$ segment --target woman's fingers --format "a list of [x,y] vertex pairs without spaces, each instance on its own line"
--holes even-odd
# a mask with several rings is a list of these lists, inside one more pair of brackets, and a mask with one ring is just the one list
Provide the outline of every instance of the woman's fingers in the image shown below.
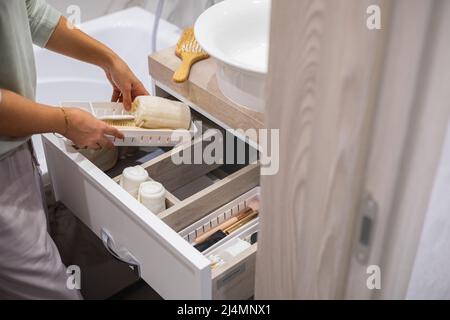
[[145,88],[142,83],[138,81],[138,83],[133,86],[132,95],[133,99],[138,96],[143,96],[150,95],[148,91]]
[[125,109],[127,110],[131,110],[132,100],[131,94],[131,90],[129,89],[122,91],[123,99],[123,104]]
[[113,136],[119,139],[123,139],[124,137],[124,135],[116,128],[111,126],[107,126],[104,130],[104,134],[108,135]]
[[69,114],[70,124],[66,137],[72,141],[77,146],[81,149],[89,149],[98,150],[102,148],[113,148],[114,145],[110,137],[112,136],[122,140],[124,138],[123,134],[116,128],[112,126],[108,126],[105,122],[97,119],[87,112],[79,109],[68,108],[67,111]]
[[111,102],[117,102],[119,99],[120,95],[120,91],[119,90],[115,90],[114,88],[111,99]]
[[114,148],[114,144],[108,138],[104,137],[97,140],[91,142],[85,147],[80,149],[102,150],[100,149],[110,149]]
[[93,150],[97,150],[101,149],[101,145],[100,147],[96,142],[91,142],[86,145],[79,148],[84,150],[87,149]]
[[112,126],[106,126],[103,130],[103,136],[98,142],[99,145],[103,148],[111,149],[115,147],[112,141],[105,136],[106,135],[112,136],[117,138],[119,139],[123,139],[124,135],[116,128]]
[[105,126],[101,128],[101,136],[93,141],[93,142],[89,144],[89,148],[91,149],[98,150],[104,148],[110,149],[114,148],[114,144],[113,143],[106,135],[115,137],[120,139],[124,138],[123,134],[116,128],[112,126],[105,125]]
[[101,139],[97,142],[98,147],[103,148],[109,149],[113,149],[114,147],[114,143],[113,145],[112,141],[105,137]]

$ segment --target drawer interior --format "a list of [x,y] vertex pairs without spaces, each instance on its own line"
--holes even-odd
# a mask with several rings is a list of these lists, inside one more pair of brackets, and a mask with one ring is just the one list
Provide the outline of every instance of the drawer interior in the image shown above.
[[[198,235],[201,226],[203,232],[208,223],[211,227],[245,208],[247,201],[259,191],[260,168],[258,161],[258,153],[251,146],[205,119],[202,119],[201,134],[190,142],[171,148],[154,147],[150,148],[134,147],[119,147],[119,158],[115,166],[104,173],[116,182],[120,181],[122,171],[127,167],[139,165],[146,169],[151,180],[159,181],[166,189],[166,210],[156,215],[188,242],[192,243],[192,229]],[[236,284],[242,281],[248,284],[254,281],[254,262],[257,244],[252,244],[237,256],[221,265],[212,267],[213,294],[215,298],[249,298],[249,290],[253,290],[254,285],[243,288]],[[228,242],[244,238],[243,232],[250,227],[257,231],[259,221],[255,219],[247,225],[242,226],[203,253],[207,258],[212,254],[217,254]],[[204,162],[202,155],[210,150],[215,162]],[[197,156],[201,155],[200,162]]]
[[[255,267],[257,244],[257,235],[259,228],[259,219],[255,218],[237,229],[218,242],[202,252],[204,256],[211,261],[212,275],[212,295],[213,299],[247,299],[252,297],[253,293],[255,277]],[[260,188],[258,187],[249,191],[201,219],[179,233],[186,241],[192,244],[196,237],[203,234],[212,228],[240,212],[246,208],[251,201],[256,199],[260,200]]]
[[[179,232],[179,233],[185,240],[191,244],[193,244],[196,238],[202,235],[226,221],[234,217],[235,217],[249,207],[249,203],[256,200],[256,201],[260,202],[260,188],[256,187],[221,207]],[[207,249],[203,251],[203,255],[207,255],[219,248],[226,242],[250,227],[256,228],[258,221],[257,216],[255,219],[250,221],[232,232],[223,239]]]
[[[200,115],[195,115],[196,120],[203,121],[199,126],[201,134],[194,138],[191,142],[171,148],[138,148],[125,150],[123,147],[119,148],[119,154],[123,155],[114,168],[106,172],[111,178],[118,182],[121,178],[121,172],[128,166],[140,165],[147,170],[151,179],[159,182],[167,189],[166,199],[167,209],[157,215],[173,229],[178,232],[220,207],[259,185],[259,173],[258,152],[248,144],[205,119]],[[206,154],[210,155],[210,159],[206,162],[202,156]]]
[[[221,134],[220,131],[215,132],[211,131],[205,133],[203,136],[196,139],[189,145],[171,151],[161,155],[143,164],[143,166],[148,172],[151,178],[163,184],[168,191],[173,194],[181,201],[190,197],[202,190],[226,178],[244,168],[252,162],[257,160],[256,157],[250,160],[248,156],[243,163],[235,164],[227,164],[226,161],[227,154],[224,145],[221,141],[216,142]],[[221,145],[222,150],[213,150],[210,163],[205,163],[202,159],[202,155],[212,149]],[[234,145],[235,151],[240,143],[235,139]]]

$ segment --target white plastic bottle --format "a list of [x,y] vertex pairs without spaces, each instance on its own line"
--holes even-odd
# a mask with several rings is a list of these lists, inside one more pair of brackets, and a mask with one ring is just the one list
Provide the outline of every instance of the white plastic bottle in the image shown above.
[[139,190],[139,201],[153,213],[158,214],[166,209],[165,197],[166,191],[162,184],[158,182],[154,181],[149,181],[141,184]]
[[137,199],[138,195],[139,188],[141,184],[148,180],[149,176],[147,171],[143,167],[139,166],[132,167],[124,168],[120,183],[121,186],[134,197]]

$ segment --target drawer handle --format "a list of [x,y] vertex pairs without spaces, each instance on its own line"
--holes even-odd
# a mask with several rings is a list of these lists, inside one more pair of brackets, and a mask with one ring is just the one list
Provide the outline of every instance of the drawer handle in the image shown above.
[[139,277],[141,276],[139,263],[135,257],[125,248],[121,248],[117,251],[115,243],[110,233],[106,230],[102,228],[101,231],[101,237],[103,244],[108,252],[117,260],[128,265],[136,272]]

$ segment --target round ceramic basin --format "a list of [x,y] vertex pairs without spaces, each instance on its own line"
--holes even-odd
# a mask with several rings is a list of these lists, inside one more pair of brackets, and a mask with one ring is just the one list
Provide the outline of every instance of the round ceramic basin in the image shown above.
[[219,87],[226,97],[238,104],[260,112],[264,111],[265,89],[265,82],[268,66],[268,59],[270,16],[270,0],[226,0],[211,7],[202,14],[195,23],[195,36],[202,48],[217,60],[218,68],[216,75]]

